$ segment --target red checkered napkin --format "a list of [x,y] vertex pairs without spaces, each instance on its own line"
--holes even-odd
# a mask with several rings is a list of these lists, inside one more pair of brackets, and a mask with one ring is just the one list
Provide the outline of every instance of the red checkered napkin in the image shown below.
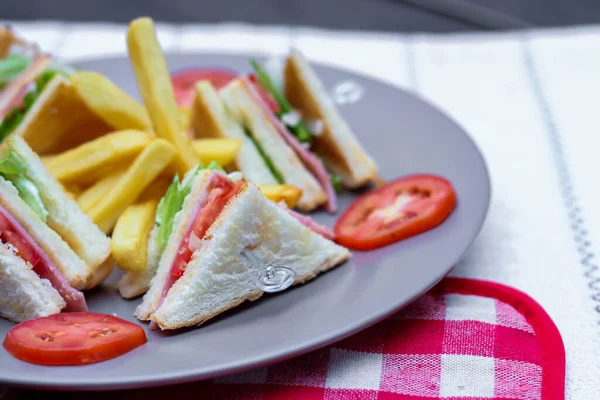
[[417,400],[452,399],[456,400],[497,399],[549,400],[564,399],[565,356],[563,343],[556,327],[541,307],[525,294],[502,285],[472,280],[447,278],[431,291],[397,314],[349,338],[328,347],[279,364],[205,382],[138,391],[106,394],[97,394],[99,398],[161,400],[167,398],[188,399],[320,399],[336,400],[365,399],[394,399]]

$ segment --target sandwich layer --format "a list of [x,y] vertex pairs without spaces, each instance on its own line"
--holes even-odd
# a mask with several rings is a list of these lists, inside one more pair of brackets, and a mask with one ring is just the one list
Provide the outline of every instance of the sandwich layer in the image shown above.
[[[229,108],[234,110],[235,116],[239,123],[246,127],[249,133],[264,151],[282,177],[284,183],[294,185],[302,189],[303,193],[297,208],[307,211],[313,210],[327,201],[327,195],[315,177],[308,171],[296,152],[286,141],[279,131],[279,122],[270,110],[265,108],[249,83],[241,78],[230,83],[224,90],[228,90],[228,96],[224,99]],[[257,184],[263,184],[264,182],[252,181]]]
[[257,286],[260,269],[240,255],[243,250],[251,251],[267,265],[286,265],[297,273],[295,283],[304,283],[320,273],[336,266],[350,257],[348,250],[312,231],[262,195],[256,186],[249,184],[248,188],[232,199],[206,233],[202,245],[194,254],[183,275],[172,286],[160,307],[151,315],[151,319],[162,329],[175,329],[187,326],[199,325],[222,312],[234,307],[245,301],[258,299],[263,293]]
[[15,322],[21,322],[58,313],[67,305],[56,289],[52,287],[49,281],[38,277],[33,270],[28,267],[26,263],[5,245],[0,243],[0,316]]
[[288,59],[284,68],[285,95],[293,106],[299,110],[304,118],[308,120],[319,120],[323,122],[323,130],[321,134],[313,136],[315,152],[321,156],[329,169],[342,177],[345,187],[356,188],[376,179],[377,175],[377,168],[373,160],[363,149],[347,123],[342,117],[320,80],[307,61],[299,52],[294,51]]
[[[39,158],[29,147],[21,137],[13,136],[7,142],[8,146],[7,150],[12,150],[25,162],[26,174],[27,178],[33,182],[38,189],[43,203],[48,212],[47,223],[89,267],[91,271],[90,282],[96,272],[107,275],[112,271],[112,261],[107,263],[108,267],[100,268],[110,258],[110,239],[92,222],[90,218],[81,211],[76,202],[65,194],[60,184],[49,172],[44,166]],[[85,289],[94,287],[88,284]]]
[[186,196],[181,209],[174,217],[173,224],[173,229],[168,239],[168,244],[160,256],[159,266],[151,281],[149,289],[143,298],[142,302],[136,309],[135,316],[141,320],[149,320],[150,315],[153,313],[159,302],[163,287],[168,275],[171,266],[176,256],[179,249],[179,245],[183,239],[187,230],[188,222],[192,218],[196,205],[204,200],[207,195],[206,184],[213,171],[207,170],[201,170],[192,182],[190,193]]
[[48,281],[64,300],[68,311],[88,311],[83,294],[72,288],[46,253],[40,247],[27,231],[23,227],[8,211],[0,206],[0,240],[4,246],[12,250],[14,254],[21,258],[34,273],[40,278]]
[[82,259],[77,256],[64,240],[45,223],[39,217],[19,196],[17,189],[10,183],[0,176],[0,207],[7,211],[32,238],[35,242],[58,268],[62,274],[72,287],[79,290],[84,288],[92,275],[92,271]]
[[276,184],[277,182],[253,142],[248,136],[241,125],[232,118],[230,110],[225,106],[224,102],[231,104],[233,103],[229,89],[223,88],[218,94],[210,82],[202,81],[195,85],[195,98],[192,109],[191,124],[193,130],[198,137],[207,137],[226,138],[239,140],[243,143],[236,155],[235,164],[238,170],[242,171],[247,178],[254,182],[261,184]]

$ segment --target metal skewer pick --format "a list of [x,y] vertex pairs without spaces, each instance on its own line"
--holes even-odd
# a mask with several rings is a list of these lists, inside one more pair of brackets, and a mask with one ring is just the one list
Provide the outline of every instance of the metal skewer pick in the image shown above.
[[257,279],[257,287],[264,292],[273,293],[282,291],[290,287],[294,283],[296,276],[296,272],[292,269],[288,267],[279,265],[267,265],[259,258],[246,248],[240,253],[243,257],[259,269],[259,273]]

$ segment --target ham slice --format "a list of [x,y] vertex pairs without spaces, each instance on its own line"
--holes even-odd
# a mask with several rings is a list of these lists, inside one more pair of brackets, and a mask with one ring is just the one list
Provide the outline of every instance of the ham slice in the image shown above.
[[241,77],[244,83],[249,92],[268,116],[271,122],[277,129],[289,146],[293,148],[305,165],[315,177],[325,191],[328,199],[326,206],[327,211],[333,213],[337,212],[336,197],[336,193],[331,182],[330,177],[321,160],[318,158],[306,148],[291,134],[282,122],[275,116],[254,86],[246,77]]
[[63,298],[66,303],[65,312],[74,312],[87,311],[87,305],[83,294],[71,287],[67,280],[63,276],[55,265],[45,252],[39,247],[35,241],[14,217],[0,205],[0,212],[4,218],[8,220],[18,235],[31,246],[41,260],[33,268],[34,272],[42,279],[47,279]]
[[326,238],[330,240],[334,240],[335,236],[334,232],[327,226],[316,223],[313,219],[308,216],[296,212],[289,208],[285,204],[277,203],[280,208],[284,209],[293,217],[301,223],[316,233],[321,235]]
[[21,74],[4,89],[0,95],[0,120],[4,118],[13,108],[21,106],[24,97],[27,92],[28,85],[34,81],[40,75],[44,72],[50,61],[50,57],[46,55],[41,55],[34,60]]

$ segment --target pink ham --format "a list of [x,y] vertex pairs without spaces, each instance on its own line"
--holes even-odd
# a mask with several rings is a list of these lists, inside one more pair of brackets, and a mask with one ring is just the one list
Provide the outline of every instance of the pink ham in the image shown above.
[[328,239],[333,240],[335,239],[335,235],[333,231],[327,226],[318,224],[310,217],[296,212],[284,205],[277,203],[280,207],[284,209],[293,217],[301,223],[316,233],[319,234]]
[[328,200],[326,206],[327,212],[335,213],[337,209],[336,200],[336,193],[332,185],[329,175],[320,159],[319,159],[301,144],[288,130],[285,126],[271,111],[268,106],[259,94],[254,86],[246,77],[241,77],[244,83],[254,98],[261,107],[287,143],[294,149],[307,167],[319,182],[322,187],[326,192]]
[[3,90],[0,96],[0,120],[4,118],[13,108],[21,106],[24,97],[27,92],[28,85],[37,79],[37,77],[43,73],[50,61],[50,57],[46,55],[41,55],[34,60],[22,73]]
[[63,298],[66,303],[65,312],[74,312],[87,311],[87,305],[83,294],[71,287],[55,265],[45,252],[39,247],[35,241],[14,217],[2,207],[0,205],[0,212],[10,223],[15,231],[30,245],[40,258],[42,262],[37,262],[33,269],[36,274],[42,279],[47,279]]

